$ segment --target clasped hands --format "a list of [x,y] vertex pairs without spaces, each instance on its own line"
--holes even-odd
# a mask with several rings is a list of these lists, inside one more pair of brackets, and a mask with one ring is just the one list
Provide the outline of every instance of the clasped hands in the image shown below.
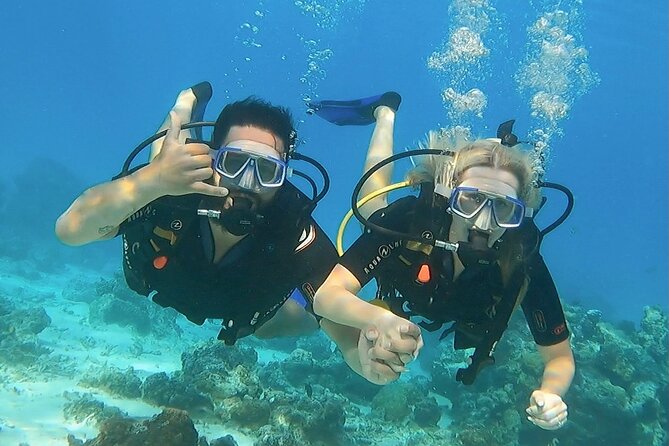
[[535,390],[530,397],[530,402],[529,406],[526,410],[528,421],[541,428],[547,430],[554,430],[562,428],[567,420],[568,416],[567,406],[559,395],[549,392],[541,390]]
[[400,374],[407,370],[406,366],[417,357],[420,350],[424,346],[420,328],[415,324],[386,310],[383,315],[374,320],[370,325],[360,331],[358,346],[358,352],[363,376],[372,383],[381,385],[389,383],[399,378]]

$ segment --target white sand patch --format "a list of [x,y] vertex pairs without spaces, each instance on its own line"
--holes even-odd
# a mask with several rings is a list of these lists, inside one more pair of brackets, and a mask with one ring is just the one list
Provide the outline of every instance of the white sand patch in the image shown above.
[[[78,423],[64,419],[63,408],[68,401],[67,392],[89,393],[106,405],[117,407],[132,417],[149,418],[163,410],[142,401],[119,398],[100,391],[80,386],[79,382],[86,373],[94,373],[101,367],[114,367],[123,370],[131,366],[141,378],[157,372],[169,373],[181,369],[181,354],[199,341],[214,338],[218,332],[216,324],[207,323],[201,328],[180,317],[178,324],[183,333],[159,338],[151,335],[139,336],[130,329],[114,325],[90,325],[87,303],[67,301],[61,297],[63,288],[70,285],[75,278],[88,283],[94,283],[100,279],[100,275],[87,271],[66,267],[67,274],[41,275],[40,280],[32,280],[22,275],[22,269],[4,259],[0,259],[0,295],[12,299],[18,307],[42,307],[52,320],[51,325],[38,335],[40,344],[53,350],[32,373],[20,369],[8,370],[0,369],[0,445],[17,445],[22,442],[32,445],[49,446],[67,445],[67,435],[72,434],[82,440],[94,438],[98,434],[93,417]],[[227,426],[196,422],[196,430],[211,440],[231,433],[240,446],[252,446],[253,439]],[[266,360],[279,360],[286,355],[280,352],[258,352]]]
[[62,409],[67,400],[63,395],[64,390],[77,391],[86,391],[77,386],[75,380],[59,379],[52,379],[47,382],[41,381],[25,381],[0,389],[0,418],[2,425],[0,435],[1,445],[18,445],[21,441],[33,445],[62,445],[67,444],[67,435],[71,433],[81,439],[94,438],[98,431],[93,427],[94,421],[76,424],[65,420]]
[[290,356],[290,354],[285,352],[271,349],[256,348],[258,356],[258,361],[259,365],[265,365],[271,362],[278,362],[282,361]]

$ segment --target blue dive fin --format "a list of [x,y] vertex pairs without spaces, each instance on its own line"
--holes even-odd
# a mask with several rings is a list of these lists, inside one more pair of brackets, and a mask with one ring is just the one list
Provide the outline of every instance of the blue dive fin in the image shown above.
[[368,125],[375,122],[374,114],[374,110],[379,106],[385,105],[397,111],[401,102],[401,96],[397,93],[392,91],[375,96],[359,99],[345,101],[331,100],[326,100],[311,102],[307,103],[309,114],[315,114],[328,121],[337,125],[343,126],[348,125]]
[[[205,81],[190,87],[196,99],[191,112],[191,122],[200,122],[204,120],[204,114],[207,105],[212,96],[213,90],[211,84]],[[200,141],[203,140],[202,135],[202,127],[193,128],[195,139]]]

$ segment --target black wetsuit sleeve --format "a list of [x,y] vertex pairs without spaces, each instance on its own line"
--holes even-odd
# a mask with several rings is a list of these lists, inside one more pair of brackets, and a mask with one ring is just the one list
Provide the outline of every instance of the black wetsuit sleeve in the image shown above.
[[293,254],[293,258],[289,260],[293,274],[294,290],[298,291],[304,299],[304,304],[307,311],[313,313],[313,298],[316,292],[328,276],[338,261],[338,254],[331,240],[318,224],[312,219],[298,242]]
[[555,284],[541,255],[537,253],[528,264],[527,270],[530,281],[526,295],[522,303],[522,308],[531,332],[537,344],[543,346],[554,345],[569,338],[569,332],[562,307]]
[[[366,230],[349,248],[340,259],[339,263],[353,274],[362,286],[366,285],[371,279],[378,276],[390,258],[388,252],[393,251],[387,248],[399,244],[400,240]],[[401,232],[406,232],[409,224],[409,216],[415,204],[415,197],[410,196],[393,203],[387,207],[377,211],[369,217],[370,221],[383,227]]]

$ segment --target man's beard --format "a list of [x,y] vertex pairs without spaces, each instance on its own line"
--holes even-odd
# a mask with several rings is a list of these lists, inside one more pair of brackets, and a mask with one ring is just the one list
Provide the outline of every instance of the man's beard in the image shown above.
[[210,218],[211,224],[227,231],[235,235],[245,235],[252,231],[257,224],[262,221],[263,217],[261,214],[262,210],[266,208],[268,201],[263,201],[259,194],[252,193],[233,187],[229,187],[229,194],[225,198],[210,196],[206,196],[202,199],[201,206],[206,209],[220,212],[220,218]]

